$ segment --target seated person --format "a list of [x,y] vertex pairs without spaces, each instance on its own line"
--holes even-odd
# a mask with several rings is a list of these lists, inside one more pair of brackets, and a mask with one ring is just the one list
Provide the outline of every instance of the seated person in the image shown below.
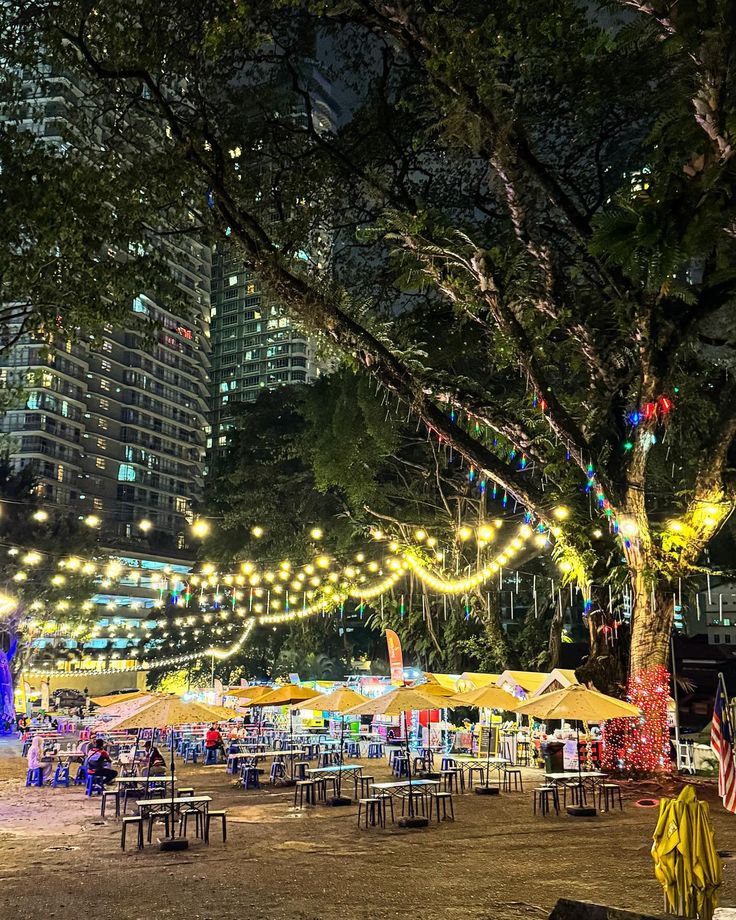
[[102,738],[97,738],[88,754],[85,764],[88,775],[91,774],[102,777],[104,785],[117,778],[117,771],[110,768],[111,758],[104,746],[104,742]]
[[217,750],[221,751],[223,757],[226,756],[222,735],[216,725],[212,724],[206,734],[205,739],[206,762],[216,762],[217,758]]
[[49,782],[50,774],[52,770],[52,765],[51,758],[44,756],[43,745],[43,740],[40,735],[35,735],[32,741],[27,754],[27,764],[29,770],[42,769],[42,781],[45,783]]
[[143,759],[144,771],[144,775],[155,776],[161,776],[165,775],[167,771],[165,759],[157,746],[153,745],[149,739],[144,742],[144,755]]

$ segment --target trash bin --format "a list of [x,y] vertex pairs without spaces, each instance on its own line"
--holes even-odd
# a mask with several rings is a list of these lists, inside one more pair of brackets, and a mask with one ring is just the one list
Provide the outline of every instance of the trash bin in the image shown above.
[[543,756],[546,773],[553,773],[564,772],[564,760],[563,755],[564,743],[557,741],[550,741],[541,743],[541,752]]

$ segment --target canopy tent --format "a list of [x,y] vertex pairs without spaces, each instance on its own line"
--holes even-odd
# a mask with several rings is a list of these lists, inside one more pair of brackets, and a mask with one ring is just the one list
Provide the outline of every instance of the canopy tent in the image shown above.
[[482,672],[463,672],[457,680],[457,689],[461,692],[472,689],[476,689],[489,684],[496,684],[501,675]]
[[423,672],[423,675],[428,684],[435,684],[452,691],[456,691],[459,678],[459,675],[446,674],[442,674],[431,672]]
[[544,672],[534,672],[506,670],[499,677],[497,681],[497,685],[518,697],[521,694],[528,697],[537,691],[542,684],[546,681],[549,675]]
[[[312,699],[320,694],[316,690],[308,687],[303,687],[297,684],[287,684],[274,689],[269,693],[262,696],[257,705],[261,707],[289,705],[289,749],[293,748],[293,704]],[[289,759],[291,773],[290,782],[293,786],[293,766],[294,762],[293,757]]]
[[548,692],[566,688],[567,687],[579,683],[573,669],[567,669],[555,668],[549,673],[541,684],[531,695],[538,696]]

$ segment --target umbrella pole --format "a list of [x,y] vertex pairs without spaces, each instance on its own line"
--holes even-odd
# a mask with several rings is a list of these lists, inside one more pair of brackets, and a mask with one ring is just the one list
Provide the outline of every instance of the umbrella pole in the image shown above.
[[407,817],[402,819],[398,822],[400,827],[414,828],[427,826],[429,822],[426,816],[416,816],[414,810],[412,781],[411,764],[411,756],[409,744],[409,732],[406,711],[403,712],[404,722],[405,744],[407,760],[407,778],[409,789],[409,813]]
[[351,799],[342,795],[341,787],[343,764],[344,736],[345,726],[345,715],[340,713],[341,721],[340,744],[338,767],[336,795],[327,800],[326,804],[333,806],[345,806],[351,804]]
[[[500,793],[500,781],[498,787],[491,786],[490,782],[491,732],[491,723],[489,719],[487,736],[486,775],[485,784],[482,786],[475,787],[475,795],[494,795]],[[479,738],[479,744],[482,744],[482,734],[483,728],[481,724]]]
[[184,850],[188,848],[188,839],[185,837],[179,838],[175,836],[175,818],[176,810],[174,802],[175,796],[175,772],[174,749],[174,734],[173,725],[170,728],[170,758],[171,802],[169,836],[160,842],[160,851]]
[[583,786],[582,765],[580,758],[580,722],[576,719],[576,752],[578,764],[578,777],[580,793],[580,805],[574,805],[568,806],[567,811],[569,815],[580,817],[592,817],[597,814],[595,806],[582,805],[582,790]]

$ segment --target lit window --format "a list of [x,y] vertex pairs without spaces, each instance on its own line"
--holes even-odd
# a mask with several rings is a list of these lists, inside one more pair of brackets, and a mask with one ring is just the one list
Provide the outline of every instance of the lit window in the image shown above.
[[238,280],[237,275],[230,275],[228,279],[229,286],[231,287],[236,285]]
[[101,418],[98,421],[99,428],[103,430],[107,430],[108,428],[108,424],[106,420]]
[[107,380],[101,378],[100,381],[100,388],[104,391],[109,391],[110,389],[110,382]]
[[28,409],[34,409],[38,408],[39,404],[39,394],[36,392],[31,392],[28,397],[26,405]]
[[140,297],[136,297],[133,302],[133,312],[139,313],[148,314],[148,307],[144,303]]
[[221,446],[226,446],[227,442],[227,435],[221,435],[218,439],[218,445]]
[[93,508],[96,512],[102,510],[103,506],[103,501],[100,497],[93,498]]
[[99,401],[99,406],[100,410],[104,410],[105,411],[109,410],[109,403],[108,399],[104,398],[100,398]]
[[249,282],[246,286],[246,293],[249,294],[254,294],[256,291],[256,287],[255,282]]
[[105,438],[100,437],[98,438],[97,439],[97,445],[98,449],[105,450],[106,450],[107,446],[107,443]]
[[126,464],[120,464],[118,472],[118,481],[135,481],[136,477],[136,470],[132,465]]
[[175,501],[175,509],[177,513],[185,513],[188,509],[188,503],[186,498],[177,497]]
[[98,469],[103,469],[103,471],[106,467],[106,459],[101,457],[97,457],[95,462]]
[[63,465],[59,464],[57,469],[57,473],[56,477],[57,481],[62,482],[64,481],[64,469]]
[[106,359],[102,359],[101,361],[101,365],[103,370],[108,372],[111,371],[111,366],[112,368],[111,362]]

